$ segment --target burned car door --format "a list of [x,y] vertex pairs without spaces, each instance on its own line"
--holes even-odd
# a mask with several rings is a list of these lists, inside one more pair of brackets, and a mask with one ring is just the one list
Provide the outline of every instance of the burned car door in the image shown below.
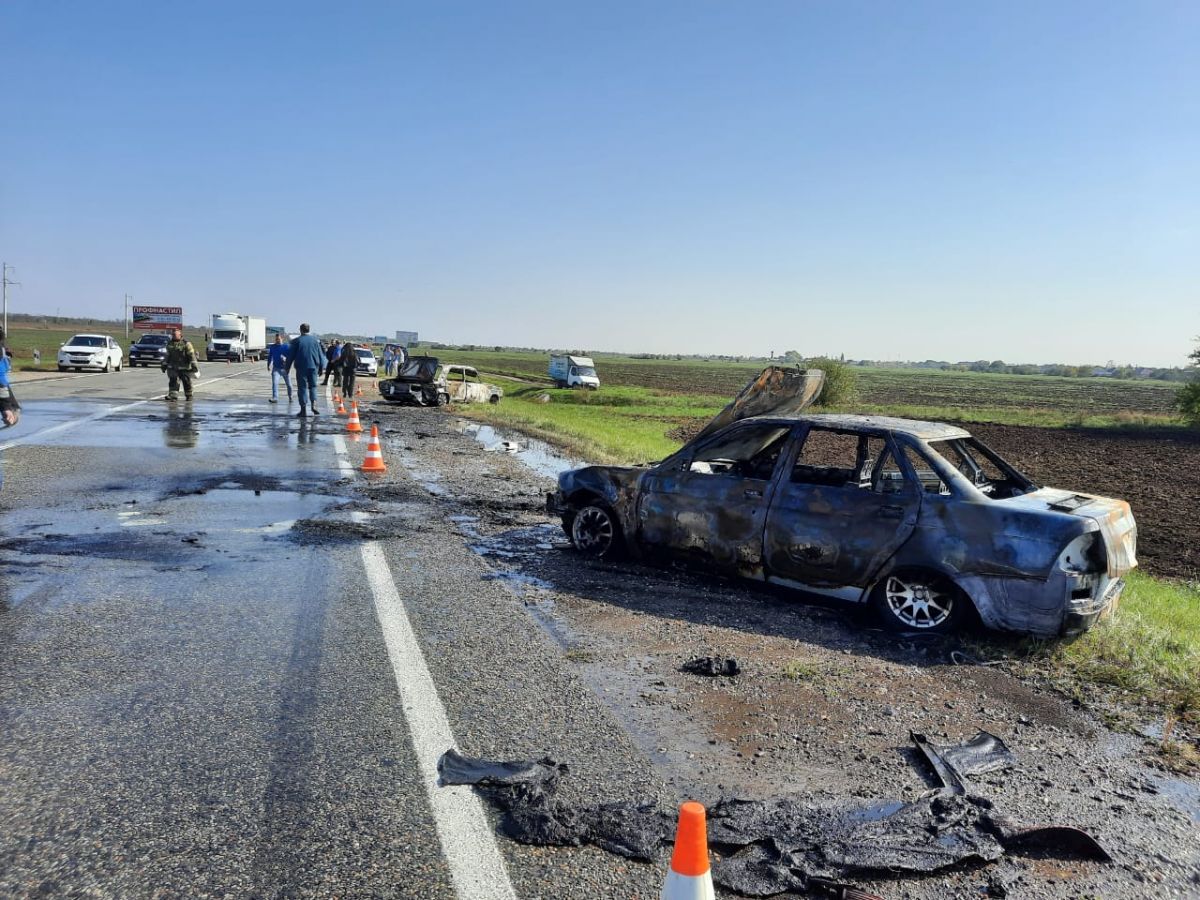
[[762,534],[776,472],[789,446],[793,424],[755,422],[731,426],[687,452],[669,460],[643,477],[638,502],[638,541],[644,548],[665,550],[752,575],[761,574]]
[[765,565],[772,575],[816,586],[866,586],[883,563],[911,536],[917,521],[921,499],[919,488],[898,462],[893,442],[886,435],[861,433],[814,426],[808,430],[781,477],[768,514],[764,538]]

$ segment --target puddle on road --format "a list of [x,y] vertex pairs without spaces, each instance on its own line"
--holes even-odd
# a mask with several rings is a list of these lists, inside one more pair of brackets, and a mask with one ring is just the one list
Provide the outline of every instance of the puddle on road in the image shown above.
[[546,443],[517,434],[507,434],[496,430],[492,426],[463,421],[460,425],[460,432],[471,435],[487,449],[501,447],[494,452],[510,452],[502,448],[503,444],[516,445],[519,449],[511,454],[533,472],[544,477],[555,479],[563,471],[588,465],[585,461],[572,459],[563,455]]
[[[291,491],[238,488],[216,488],[199,492],[175,494],[162,498],[144,491],[125,496],[122,502],[101,503],[91,508],[44,508],[33,510],[15,510],[3,516],[0,533],[17,536],[0,543],[0,549],[32,557],[81,557],[151,563],[181,567],[193,564],[188,555],[203,549],[219,555],[215,559],[233,564],[255,559],[275,548],[267,546],[288,533],[298,519],[320,516],[336,501],[335,497]],[[202,554],[206,566],[215,562],[211,554]]]
[[1175,778],[1156,778],[1152,779],[1161,794],[1170,800],[1173,805],[1190,817],[1193,822],[1200,825],[1200,786]]

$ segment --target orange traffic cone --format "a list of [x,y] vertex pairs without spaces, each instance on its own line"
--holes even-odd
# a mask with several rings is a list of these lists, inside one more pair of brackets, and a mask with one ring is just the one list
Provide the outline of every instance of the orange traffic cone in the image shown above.
[[715,900],[715,894],[708,857],[705,807],[699,803],[690,800],[681,805],[677,829],[677,834],[668,874],[660,895],[660,900]]
[[347,412],[342,399],[340,396],[335,396],[335,400],[337,404],[335,411],[336,414],[341,415],[345,415]]
[[386,472],[386,466],[382,457],[377,425],[371,425],[370,437],[365,457],[361,467],[363,472]]
[[347,431],[352,432],[361,432],[363,429],[360,423],[356,402],[352,400],[350,415],[347,425]]
[[355,394],[355,396],[360,397],[364,396],[362,391],[361,386],[357,386]]

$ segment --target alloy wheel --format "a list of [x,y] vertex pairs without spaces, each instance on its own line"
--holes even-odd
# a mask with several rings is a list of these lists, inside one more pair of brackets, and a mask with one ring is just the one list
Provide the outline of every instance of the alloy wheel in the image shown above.
[[934,581],[905,575],[892,575],[887,578],[884,591],[884,600],[886,608],[897,621],[907,628],[918,630],[935,629],[946,624],[954,614],[955,596]]

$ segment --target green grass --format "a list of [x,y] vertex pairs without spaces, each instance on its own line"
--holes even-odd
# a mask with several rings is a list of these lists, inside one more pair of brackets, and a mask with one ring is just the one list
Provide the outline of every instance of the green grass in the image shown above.
[[1053,663],[1061,670],[1085,682],[1106,685],[1161,707],[1174,719],[1193,726],[1200,726],[1200,586],[1163,581],[1135,571],[1131,574],[1118,611],[1074,641],[1044,645]]

